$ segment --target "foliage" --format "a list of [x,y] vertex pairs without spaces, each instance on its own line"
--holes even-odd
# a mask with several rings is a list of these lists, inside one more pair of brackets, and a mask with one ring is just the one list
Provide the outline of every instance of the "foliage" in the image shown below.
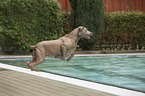
[[[120,44],[121,44],[120,48],[121,46],[122,48],[125,43],[125,47],[126,47],[128,47],[130,43],[132,45],[131,48],[133,50],[137,48],[137,46],[141,46],[144,45],[145,47],[145,30],[144,32],[145,28],[145,13],[141,12],[115,12],[111,13],[106,13],[105,16],[105,23],[104,30],[101,34],[98,41],[100,44],[115,43],[116,47]],[[128,48],[126,48],[127,51]]]
[[84,26],[88,28],[88,30],[89,30],[94,33],[93,37],[89,40],[85,40],[85,39],[80,40],[79,44],[82,49],[85,50],[89,50],[93,49],[94,45],[96,41],[99,36],[100,32],[102,32],[102,29],[104,21],[104,11],[103,0],[69,0],[70,2],[70,4],[73,10],[72,12],[71,19],[71,23],[72,29],[73,29],[79,26]]
[[0,41],[2,48],[2,49],[4,52],[9,51],[23,51],[27,49],[27,51],[29,50],[23,42],[22,42],[20,34],[22,32],[24,35],[24,39],[30,44],[35,44],[41,41],[48,40],[56,39],[62,35],[66,33],[63,31],[68,29],[64,29],[65,25],[64,21],[66,22],[65,18],[66,14],[65,12],[61,12],[60,9],[61,7],[57,0],[1,0],[0,3]]

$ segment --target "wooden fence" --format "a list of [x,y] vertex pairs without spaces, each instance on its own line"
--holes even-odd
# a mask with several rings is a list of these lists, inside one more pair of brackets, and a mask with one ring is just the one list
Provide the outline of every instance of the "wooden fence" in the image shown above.
[[69,1],[70,0],[58,0],[61,4],[61,10],[63,11],[67,11],[67,12],[72,9],[71,8]]
[[[145,12],[145,0],[104,0],[104,8],[105,12],[109,12],[122,11],[130,11],[134,10],[135,11],[141,11]],[[69,5],[69,0],[59,0],[57,1],[61,2],[62,6],[62,11],[69,11],[71,8],[70,3]]]
[[133,11],[131,10],[137,11],[141,11],[145,12],[145,0],[104,0],[104,8],[106,12],[122,11]]

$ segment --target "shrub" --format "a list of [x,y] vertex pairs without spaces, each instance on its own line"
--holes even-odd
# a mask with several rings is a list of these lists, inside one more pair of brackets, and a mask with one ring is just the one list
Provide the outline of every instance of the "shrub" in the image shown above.
[[121,44],[120,48],[121,47],[123,47],[123,44],[126,48],[126,51],[128,48],[130,43],[131,45],[131,49],[133,50],[137,48],[137,46],[140,46],[145,45],[145,37],[144,39],[145,35],[145,13],[141,12],[114,12],[112,13],[106,13],[105,16],[105,23],[104,30],[101,34],[98,41],[101,44],[110,43],[108,44],[114,43],[116,48],[117,47]]
[[21,38],[20,33],[22,32],[26,41],[31,44],[35,44],[41,41],[48,40],[56,39],[62,35],[64,34],[64,30],[65,24],[63,21],[67,22],[66,21],[64,17],[67,14],[63,12],[60,12],[60,5],[57,0],[1,0],[0,3],[0,27],[0,35],[1,39],[0,41],[2,48],[3,51],[5,52],[12,51],[10,52],[19,51],[29,51],[29,50],[26,46],[21,40]]

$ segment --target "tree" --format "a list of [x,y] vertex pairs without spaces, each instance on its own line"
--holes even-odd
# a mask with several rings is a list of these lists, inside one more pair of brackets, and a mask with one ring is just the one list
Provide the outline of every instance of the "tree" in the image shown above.
[[91,39],[88,40],[82,39],[79,41],[79,46],[84,50],[90,50],[94,48],[94,45],[96,41],[99,36],[99,35],[102,31],[102,29],[104,22],[104,9],[103,0],[69,0],[70,2],[70,4],[72,8],[71,23],[72,29],[73,29],[79,26],[84,26],[88,28],[88,30],[89,30],[94,33]]

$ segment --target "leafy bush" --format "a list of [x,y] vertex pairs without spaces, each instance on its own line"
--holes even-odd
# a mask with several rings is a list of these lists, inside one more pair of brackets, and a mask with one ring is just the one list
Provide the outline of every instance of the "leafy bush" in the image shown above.
[[[120,43],[122,48],[125,43],[126,48],[127,46],[128,48],[130,43],[132,45],[131,48],[133,50],[137,48],[137,46],[141,46],[145,45],[145,13],[141,12],[114,12],[112,13],[106,13],[105,16],[105,23],[104,30],[101,34],[98,41],[100,44],[111,43],[115,43],[115,47],[117,47]],[[126,49],[128,49],[127,47]]]
[[1,0],[0,3],[0,39],[1,37],[0,41],[2,48],[2,49],[5,53],[6,52],[12,51],[10,52],[19,51],[23,51],[27,49],[27,51],[29,50],[23,42],[22,43],[21,36],[21,31],[24,35],[24,37],[27,42],[31,44],[35,44],[41,41],[48,40],[56,39],[62,35],[64,34],[64,30],[66,31],[68,29],[63,29],[65,28],[65,22],[67,22],[64,17],[66,16],[66,13],[62,12],[60,12],[60,2],[59,4],[57,0]]

